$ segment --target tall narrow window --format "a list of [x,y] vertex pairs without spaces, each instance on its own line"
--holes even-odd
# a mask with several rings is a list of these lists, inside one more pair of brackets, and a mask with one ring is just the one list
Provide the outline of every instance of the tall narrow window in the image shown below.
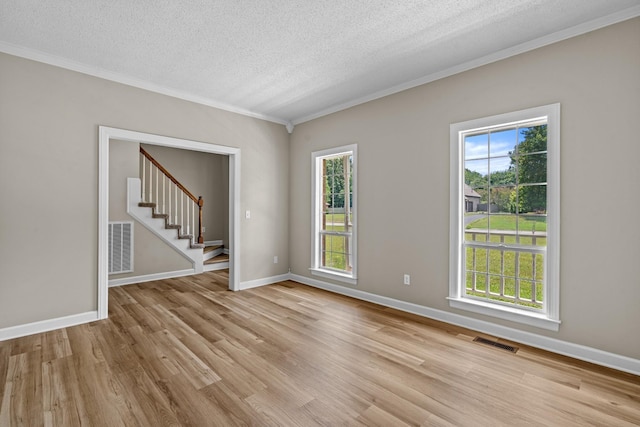
[[357,251],[356,228],[356,171],[357,145],[351,145],[312,153],[313,192],[312,207],[312,222],[313,226],[311,272],[318,275],[355,284],[357,279],[356,270],[356,255]]
[[454,307],[557,330],[559,322],[558,282],[559,250],[559,104],[547,106],[451,125],[452,158],[451,197],[451,234],[452,238],[450,304]]

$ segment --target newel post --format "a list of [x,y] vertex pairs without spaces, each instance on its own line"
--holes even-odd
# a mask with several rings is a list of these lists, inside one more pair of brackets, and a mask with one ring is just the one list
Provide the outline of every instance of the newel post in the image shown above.
[[198,200],[199,214],[198,213],[199,221],[199,230],[198,243],[200,244],[204,244],[203,230],[202,221],[202,209],[204,201],[203,200],[202,196],[199,196]]

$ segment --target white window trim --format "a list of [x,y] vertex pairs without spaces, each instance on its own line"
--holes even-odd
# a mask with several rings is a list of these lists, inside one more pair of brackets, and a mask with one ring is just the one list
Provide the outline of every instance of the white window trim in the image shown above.
[[[312,152],[312,190],[311,188],[312,200],[311,255],[311,274],[338,281],[353,285],[357,285],[357,228],[358,224],[357,217],[357,144],[353,144]],[[321,183],[318,179],[318,174],[319,160],[324,156],[351,154],[353,158],[352,173],[352,193],[351,201],[352,207],[351,211],[353,220],[351,247],[353,265],[351,273],[343,272],[320,267],[320,256],[319,243],[318,239],[321,221],[321,216],[318,209],[319,199],[319,194],[321,194]]]
[[[560,232],[560,104],[549,105],[457,123],[450,125],[450,165],[451,169],[450,186],[450,260],[449,307],[473,312],[555,331],[559,330],[560,318],[559,308]],[[460,133],[506,124],[516,124],[523,121],[529,121],[538,118],[547,118],[547,124],[547,233],[547,253],[545,258],[546,272],[543,311],[536,311],[464,297],[461,287],[465,273],[462,261],[464,208],[461,193],[464,180],[464,141]]]

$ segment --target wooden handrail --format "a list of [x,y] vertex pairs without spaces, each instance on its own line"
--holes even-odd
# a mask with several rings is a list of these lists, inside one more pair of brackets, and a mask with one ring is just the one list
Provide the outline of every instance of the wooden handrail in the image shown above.
[[198,243],[203,244],[204,242],[203,234],[202,217],[202,210],[204,202],[202,196],[196,197],[185,187],[169,172],[156,160],[140,145],[140,153],[146,158],[155,166],[188,197],[195,203],[198,205],[199,209],[198,217],[199,219],[199,228]]
[[153,164],[166,176],[179,188],[191,199],[196,203],[200,200],[196,197],[188,190],[159,163],[147,152],[144,148],[140,147],[140,153],[142,154]]

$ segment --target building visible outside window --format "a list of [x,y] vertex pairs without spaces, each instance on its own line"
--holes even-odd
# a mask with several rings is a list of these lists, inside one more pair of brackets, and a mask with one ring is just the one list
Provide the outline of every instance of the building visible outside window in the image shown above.
[[559,321],[559,105],[555,104],[451,125],[451,230],[452,246],[451,255],[450,304],[454,307],[557,330]]
[[356,171],[357,145],[351,145],[316,152],[312,153],[312,172],[313,176],[312,215],[313,227],[311,272],[318,275],[355,284],[357,279],[356,270],[357,259],[356,220]]

